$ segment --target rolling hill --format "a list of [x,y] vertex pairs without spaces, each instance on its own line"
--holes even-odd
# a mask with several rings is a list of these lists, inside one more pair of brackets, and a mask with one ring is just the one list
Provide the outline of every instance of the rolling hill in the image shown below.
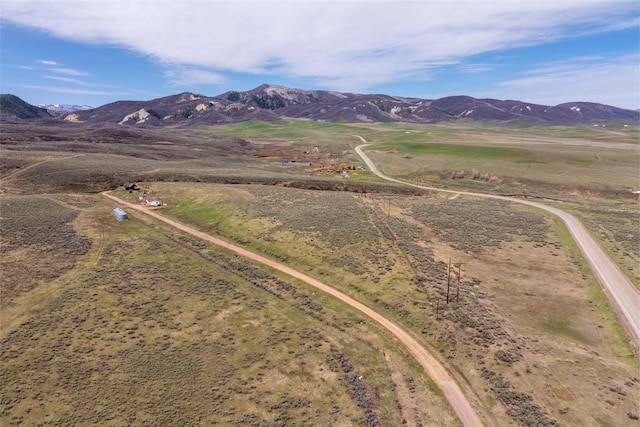
[[52,116],[46,109],[31,105],[15,95],[7,94],[2,94],[0,97],[0,117],[3,119],[32,119],[51,118]]
[[[329,91],[313,91],[266,84],[245,92],[230,91],[213,97],[187,92],[146,101],[119,101],[91,109],[71,112],[62,117],[66,122],[91,124],[108,123],[129,126],[155,127],[222,124],[252,120],[276,121],[285,118],[292,118],[332,122],[394,122],[427,123],[461,120],[494,121],[507,121],[548,124],[601,123],[637,123],[640,119],[639,112],[596,103],[582,102],[567,103],[554,106],[537,105],[520,101],[488,99],[478,99],[468,96],[453,96],[432,100],[399,97],[380,94],[358,94]],[[4,112],[6,102],[9,106],[9,95],[3,95],[2,103]],[[38,118],[37,113],[31,116],[14,114],[20,118]],[[23,111],[15,107],[11,107],[11,111]],[[17,105],[14,100],[10,105]]]

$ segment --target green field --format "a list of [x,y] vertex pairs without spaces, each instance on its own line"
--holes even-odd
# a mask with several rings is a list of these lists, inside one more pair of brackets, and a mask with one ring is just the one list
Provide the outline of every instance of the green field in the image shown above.
[[376,149],[385,149],[392,148],[405,153],[428,156],[436,155],[456,157],[473,158],[500,159],[508,159],[517,162],[527,161],[533,154],[521,149],[506,147],[476,146],[468,145],[439,144],[427,143],[406,143],[404,144],[382,144],[376,145]]

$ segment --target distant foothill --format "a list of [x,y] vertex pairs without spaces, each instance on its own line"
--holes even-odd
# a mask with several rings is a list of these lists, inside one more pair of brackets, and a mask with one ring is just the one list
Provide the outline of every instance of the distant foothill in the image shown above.
[[605,124],[609,123],[636,124],[640,121],[640,112],[591,102],[573,102],[552,106],[541,105],[513,100],[479,99],[468,96],[451,96],[433,100],[376,94],[358,94],[327,91],[298,89],[266,84],[245,92],[231,91],[212,97],[187,92],[146,101],[119,101],[94,108],[82,105],[48,105],[43,108],[31,105],[13,95],[0,95],[2,119],[56,119],[64,123],[113,124],[134,127],[152,127],[226,124],[251,120],[276,121],[284,118],[330,122],[355,123],[382,122],[433,123],[447,121],[491,121],[521,124],[547,125],[568,124]]

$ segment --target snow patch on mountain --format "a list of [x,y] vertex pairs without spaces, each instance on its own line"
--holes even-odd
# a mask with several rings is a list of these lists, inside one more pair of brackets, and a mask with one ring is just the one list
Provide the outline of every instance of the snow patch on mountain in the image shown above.
[[56,113],[61,114],[71,113],[75,111],[79,111],[88,110],[94,107],[86,105],[64,104],[37,104],[38,107],[43,108],[49,111],[52,111]]

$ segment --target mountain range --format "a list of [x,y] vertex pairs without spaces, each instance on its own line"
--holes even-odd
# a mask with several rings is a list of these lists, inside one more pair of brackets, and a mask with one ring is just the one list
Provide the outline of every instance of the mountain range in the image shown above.
[[104,124],[109,123],[132,127],[147,127],[207,125],[255,120],[274,121],[287,118],[332,122],[396,122],[427,123],[461,120],[494,121],[506,121],[547,124],[602,123],[639,123],[640,112],[589,102],[575,102],[548,106],[512,100],[478,99],[468,96],[452,96],[432,100],[376,94],[358,94],[329,91],[306,90],[266,84],[245,92],[231,91],[212,97],[187,92],[146,101],[120,101],[89,109],[80,109],[62,114],[28,104],[14,95],[0,95],[0,112],[4,119],[47,119],[63,120],[71,123]]
[[38,104],[35,106],[45,109],[51,113],[55,115],[62,115],[76,111],[81,110],[86,110],[94,108],[88,105],[64,104]]

